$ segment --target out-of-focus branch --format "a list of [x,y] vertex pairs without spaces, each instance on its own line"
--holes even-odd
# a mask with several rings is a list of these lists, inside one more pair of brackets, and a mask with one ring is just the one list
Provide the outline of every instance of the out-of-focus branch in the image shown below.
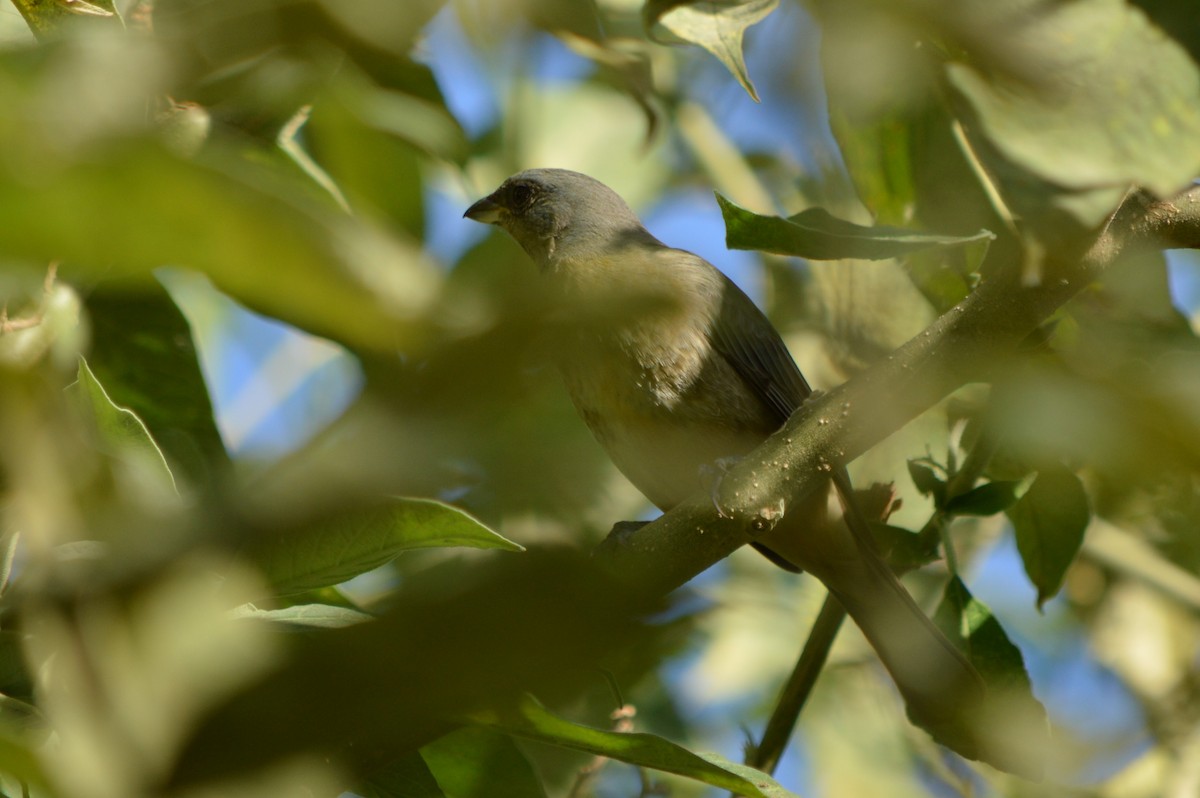
[[1165,595],[1194,610],[1200,610],[1200,580],[1196,576],[1166,559],[1148,543],[1125,532],[1098,518],[1094,518],[1088,528],[1083,547],[1083,554],[1125,575],[1141,581],[1155,588]]

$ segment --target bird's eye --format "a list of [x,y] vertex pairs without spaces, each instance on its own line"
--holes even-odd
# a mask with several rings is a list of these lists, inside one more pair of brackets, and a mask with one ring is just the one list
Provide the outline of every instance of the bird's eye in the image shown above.
[[514,210],[521,210],[525,208],[532,202],[535,192],[531,185],[524,183],[516,183],[510,189],[510,203]]

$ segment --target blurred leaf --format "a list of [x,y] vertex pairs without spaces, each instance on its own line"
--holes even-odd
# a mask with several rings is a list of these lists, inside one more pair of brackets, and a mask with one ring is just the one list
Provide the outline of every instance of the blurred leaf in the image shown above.
[[155,0],[154,32],[172,52],[176,66],[171,94],[174,98],[199,102],[225,124],[270,140],[302,106],[314,103],[327,85],[349,62],[363,67],[383,81],[400,71],[395,65],[406,60],[420,29],[442,4],[441,0],[409,0],[401,6],[367,0],[260,0],[250,3],[239,0]]
[[341,583],[385,564],[406,550],[437,547],[495,548],[510,551],[525,551],[522,547],[500,536],[460,509],[434,500],[407,498],[298,532],[291,531],[278,536],[264,536],[252,546],[252,555],[272,585],[281,594],[294,593]]
[[81,356],[79,360],[78,381],[70,387],[95,426],[99,441],[105,450],[135,470],[135,478],[151,480],[155,487],[169,488],[172,493],[176,491],[175,482],[165,458],[143,422],[135,413],[114,403]]
[[371,619],[371,614],[345,607],[320,604],[302,604],[275,610],[261,610],[250,607],[243,608],[234,613],[235,617],[267,621],[285,627],[293,627],[299,630],[318,628],[340,628],[356,624]]
[[[36,748],[7,730],[0,731],[0,772],[20,780],[24,795],[57,795],[52,789],[45,766],[36,752]],[[28,792],[31,787],[32,793]]]
[[177,753],[182,730],[190,728],[210,707],[270,668],[282,651],[263,624],[240,623],[230,618],[228,607],[241,605],[259,588],[253,575],[228,557],[193,554],[178,556],[135,584],[125,584],[121,594],[84,591],[55,603],[27,602],[20,619],[27,634],[25,652],[36,680],[36,694],[52,730],[65,744],[42,746],[40,753],[63,795],[134,795],[145,791],[152,761],[167,765]]
[[965,755],[1033,780],[1040,780],[1049,746],[1049,727],[1044,708],[1034,696],[1021,652],[1011,641],[988,607],[971,595],[961,580],[955,575],[947,584],[933,620],[952,642],[961,649],[983,678],[988,689],[983,707],[963,709],[971,713],[971,725],[966,739],[954,740],[954,748]]
[[0,365],[12,369],[28,369],[45,360],[65,369],[72,366],[85,345],[87,326],[81,323],[81,302],[78,294],[72,286],[56,279],[56,266],[51,264],[44,286],[41,301],[34,306],[21,309],[13,308],[15,314],[0,321]]
[[601,68],[601,75],[625,91],[644,112],[646,119],[646,131],[645,140],[648,146],[654,140],[660,124],[662,115],[655,101],[655,89],[650,57],[642,48],[642,43],[634,40],[598,41],[565,31],[558,31],[557,35],[572,51],[593,61]]
[[[1095,0],[1048,4],[1034,0],[999,5],[975,4],[974,23],[993,32],[993,46],[1000,52],[1021,53],[1020,64],[1008,69],[978,69],[969,62],[947,64],[946,74],[973,123],[967,130],[976,131],[1006,160],[1048,185],[1076,193],[1060,205],[1087,228],[1101,223],[1129,184],[1142,186],[1161,196],[1176,192],[1200,171],[1200,68],[1179,45],[1128,3]],[[1115,191],[1098,192],[1104,186]]]
[[907,460],[907,466],[911,479],[921,494],[933,496],[935,501],[939,503],[944,500],[945,481],[937,476],[937,473],[932,466],[919,460]]
[[490,729],[478,727],[467,727],[454,731],[422,748],[421,755],[436,778],[437,785],[455,798],[545,798],[546,792],[527,757],[508,735]]
[[195,729],[182,751],[170,780],[177,788],[256,769],[299,752],[324,751],[336,755],[350,773],[364,776],[458,727],[465,715],[509,705],[529,689],[561,698],[578,695],[581,686],[593,683],[597,668],[612,668],[614,656],[653,649],[660,633],[642,620],[646,613],[662,609],[638,604],[584,557],[564,551],[544,551],[517,558],[490,558],[473,563],[451,563],[425,580],[409,579],[392,595],[388,612],[368,622],[292,637],[289,658],[276,669],[214,710]]
[[[347,196],[351,206],[357,211],[384,218],[416,239],[424,234],[425,223],[423,185],[418,151],[402,134],[411,120],[401,108],[407,102],[424,102],[369,86],[343,75],[339,80],[339,90],[330,92],[316,107],[305,131],[305,141],[313,155]],[[430,131],[431,135],[447,148],[453,147],[450,137]]]
[[957,515],[989,516],[1005,511],[1020,499],[1028,489],[1029,485],[1028,481],[994,481],[976,487],[949,500],[943,508],[947,513]]
[[938,539],[930,537],[923,537],[906,528],[882,523],[872,523],[871,530],[880,552],[895,572],[902,573],[924,566],[938,559]]
[[312,158],[299,139],[302,128],[306,127],[312,110],[311,106],[303,106],[283,126],[276,137],[276,144],[281,154],[290,160],[315,186],[323,191],[342,212],[350,213],[351,209],[341,189],[325,169]]
[[2,630],[0,634],[0,693],[11,696],[28,697],[31,693],[31,684],[21,647],[24,638],[23,634],[9,630]]
[[903,224],[911,219],[915,197],[910,150],[911,123],[906,119],[895,117],[879,119],[873,124],[861,124],[850,121],[845,113],[836,112],[831,95],[830,123],[841,153],[860,199],[878,221],[887,224]]
[[726,244],[731,249],[757,250],[818,260],[859,259],[886,259],[933,247],[947,247],[994,238],[991,232],[981,231],[971,236],[942,236],[883,226],[866,227],[839,219],[820,208],[811,208],[787,218],[762,216],[741,208],[717,193],[717,197],[726,225]]
[[85,299],[93,335],[87,363],[115,402],[132,410],[145,424],[172,464],[177,464],[192,481],[203,486],[225,471],[230,462],[215,422],[207,385],[201,372],[190,325],[163,286],[155,281],[140,283],[131,290],[121,291],[119,284],[107,281]]
[[[461,164],[468,154],[469,146],[465,132],[447,106],[431,69],[422,63],[392,57],[383,64],[369,64],[379,72],[373,75],[345,64],[314,101],[312,121],[306,129],[315,137],[306,136],[306,144],[346,190],[365,184],[372,189],[365,194],[381,209],[388,210],[401,201],[406,206],[398,218],[406,221],[410,215],[421,213],[420,174],[409,163],[418,152]],[[383,189],[388,177],[398,197],[389,199]],[[416,237],[424,231],[422,225],[406,225]],[[404,171],[394,175],[390,166],[398,159]],[[355,154],[356,146],[364,151]]]
[[530,695],[520,702],[516,715],[491,719],[489,724],[515,735],[538,741],[687,777],[706,784],[733,791],[737,795],[749,798],[788,798],[794,795],[785,790],[767,775],[750,767],[729,762],[714,754],[694,753],[661,737],[644,733],[623,733],[600,730],[565,720],[551,713]]
[[111,24],[121,22],[112,0],[33,0],[12,0],[14,4],[31,29],[39,38],[43,38],[60,30],[63,25],[71,20],[86,17],[96,18],[96,21]]
[[1200,64],[1200,17],[1195,14],[1191,4],[1177,0],[1132,0],[1132,4],[1145,13],[1153,23],[1190,52],[1193,60]]
[[643,18],[646,29],[653,32],[659,25],[683,40],[701,46],[721,61],[752,98],[757,102],[759,97],[751,81],[745,64],[743,50],[743,37],[747,28],[761,21],[776,8],[779,0],[648,0],[643,8]]
[[362,785],[355,789],[355,794],[360,794],[366,798],[447,798],[422,756],[415,751],[406,755],[371,774],[370,778]]
[[1079,551],[1091,515],[1088,501],[1082,483],[1073,471],[1063,466],[1049,466],[1040,469],[1031,487],[1008,512],[1014,528],[1017,543],[1027,575],[1038,591],[1038,607],[1056,594],[1061,587],[1067,570]]
[[[0,214],[6,221],[0,237],[8,253],[43,262],[49,252],[67,262],[62,271],[104,279],[133,275],[149,281],[154,268],[167,264],[186,266],[210,275],[220,289],[257,310],[334,339],[392,351],[401,319],[424,309],[434,296],[438,278],[412,243],[386,237],[339,214],[324,213],[303,201],[300,191],[281,174],[230,151],[205,148],[206,162],[175,158],[149,139],[116,145],[83,164],[63,165],[33,181],[0,179]],[[268,264],[286,265],[286,282]]]
[[403,56],[408,54],[418,40],[424,25],[445,5],[445,0],[407,0],[403,3],[391,3],[374,0],[318,0],[318,5],[347,32],[358,40],[341,38],[342,45],[353,58],[361,59],[360,51],[366,45],[391,53]]
[[20,542],[20,532],[13,530],[0,535],[0,595],[4,594],[9,589],[13,571],[13,567]]

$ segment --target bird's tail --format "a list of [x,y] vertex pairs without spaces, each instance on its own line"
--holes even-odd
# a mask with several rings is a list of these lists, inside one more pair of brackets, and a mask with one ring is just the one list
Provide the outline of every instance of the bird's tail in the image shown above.
[[962,652],[934,625],[875,550],[831,567],[827,564],[809,565],[856,623],[891,675],[905,701],[911,720],[940,738],[939,730],[957,727],[967,718],[973,718],[986,697],[984,681]]
[[909,718],[938,741],[962,755],[1034,780],[1040,779],[1050,732],[1041,705],[1005,691],[1004,685],[993,695],[972,663],[923,612],[881,556],[844,470],[833,474],[843,512],[834,511],[829,491],[819,491],[792,510],[764,541],[775,555],[819,578],[859,627],[892,677],[906,703]]
[[[796,524],[785,523],[767,541],[772,551],[821,580],[854,620],[894,680],[907,705],[910,718],[939,739],[961,737],[955,731],[940,735],[939,730],[955,730],[982,705],[986,691],[983,679],[966,657],[926,616],[880,555],[860,513],[853,521],[849,516],[859,512],[857,506],[847,507],[842,496],[844,513],[829,512],[829,492],[819,491],[791,516]],[[970,756],[959,743],[951,746]]]

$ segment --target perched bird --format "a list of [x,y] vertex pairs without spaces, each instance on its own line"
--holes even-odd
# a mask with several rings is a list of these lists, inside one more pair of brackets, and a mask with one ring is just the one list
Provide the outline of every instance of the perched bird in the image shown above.
[[[516,174],[465,212],[467,218],[502,227],[523,247],[549,283],[555,300],[570,308],[578,323],[558,362],[569,393],[582,418],[623,474],[665,512],[704,488],[704,471],[725,459],[743,456],[775,432],[812,392],[772,323],[734,283],[698,255],[665,245],[648,232],[628,205],[608,187],[587,175],[560,169],[533,169]],[[779,565],[815,574],[844,606],[892,674],[915,720],[930,729],[953,722],[954,715],[977,703],[984,688],[978,673],[922,612],[880,556],[861,517],[840,515],[820,490],[798,511],[789,507],[789,546],[763,551]],[[847,512],[855,512],[849,480],[843,469],[833,470]]]

